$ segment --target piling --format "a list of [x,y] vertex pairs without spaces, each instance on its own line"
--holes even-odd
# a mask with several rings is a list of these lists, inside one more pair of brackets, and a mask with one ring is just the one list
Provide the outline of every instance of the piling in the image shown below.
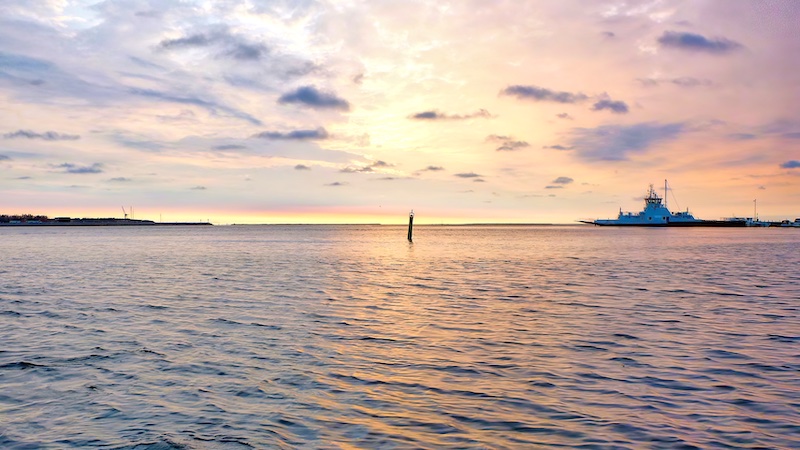
[[408,236],[408,241],[413,243],[412,239],[413,225],[414,213],[412,209],[409,215]]

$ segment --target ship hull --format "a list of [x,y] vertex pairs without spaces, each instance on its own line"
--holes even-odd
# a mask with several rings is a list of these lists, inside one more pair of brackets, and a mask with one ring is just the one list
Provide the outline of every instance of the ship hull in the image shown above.
[[603,220],[597,220],[595,221],[582,221],[583,223],[592,224],[598,226],[634,227],[647,227],[649,228],[656,227],[660,228],[665,227],[723,227],[727,228],[732,227],[745,227],[747,222],[741,221],[726,221],[704,220],[692,222],[679,222],[657,223],[632,223],[620,222],[612,220],[605,221]]

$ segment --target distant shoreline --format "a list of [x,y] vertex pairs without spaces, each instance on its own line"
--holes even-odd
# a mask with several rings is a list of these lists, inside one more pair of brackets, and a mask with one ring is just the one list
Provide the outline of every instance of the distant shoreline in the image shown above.
[[71,219],[67,221],[27,222],[0,222],[0,227],[96,227],[105,226],[128,227],[151,226],[198,226],[200,225],[213,226],[211,222],[157,222],[146,220],[122,219]]

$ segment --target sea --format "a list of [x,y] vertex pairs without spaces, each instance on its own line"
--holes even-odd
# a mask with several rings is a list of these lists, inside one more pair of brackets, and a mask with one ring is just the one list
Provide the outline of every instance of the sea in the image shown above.
[[261,226],[15,227],[0,228],[0,449],[406,449],[514,449],[561,448],[602,449],[793,449],[800,448],[800,228],[613,228],[584,226],[416,226],[413,243],[407,241],[406,226]]

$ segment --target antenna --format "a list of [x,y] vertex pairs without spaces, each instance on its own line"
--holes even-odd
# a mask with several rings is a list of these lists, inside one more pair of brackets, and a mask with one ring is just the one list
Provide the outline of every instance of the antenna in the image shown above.
[[125,206],[120,207],[122,208],[124,215],[124,219],[127,219],[128,217],[128,215],[124,207]]

